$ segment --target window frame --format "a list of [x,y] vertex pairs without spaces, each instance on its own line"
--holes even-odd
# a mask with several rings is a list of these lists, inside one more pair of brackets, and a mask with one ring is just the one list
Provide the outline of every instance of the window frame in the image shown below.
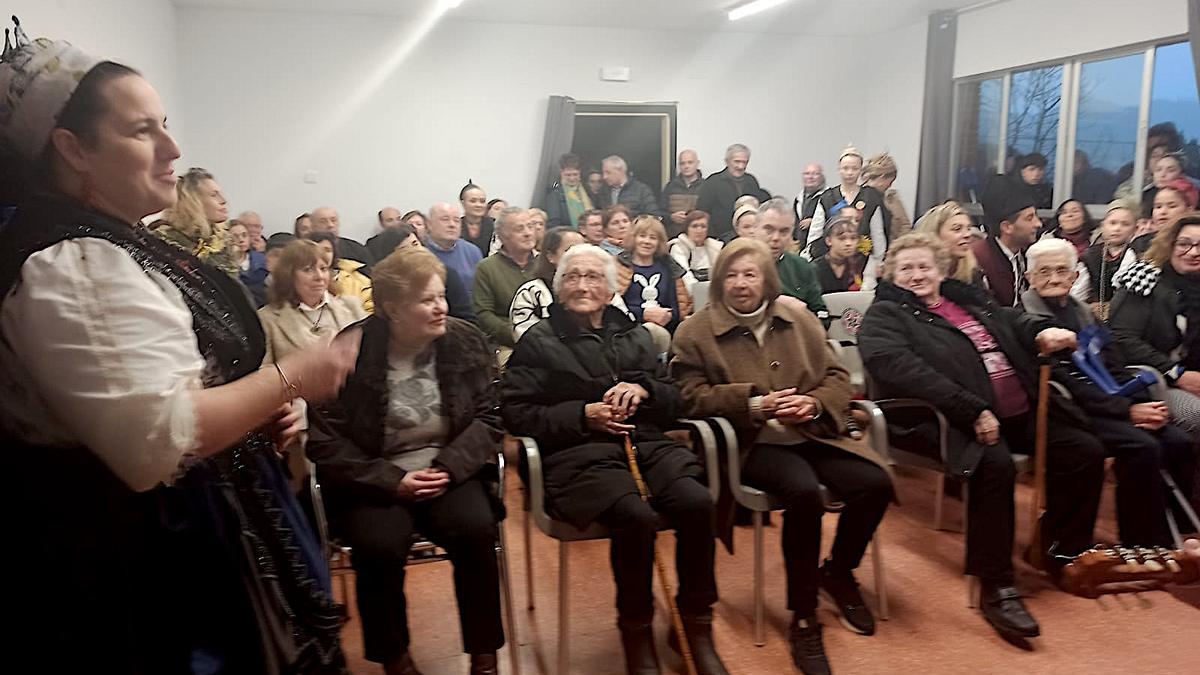
[[[1055,202],[1060,203],[1073,197],[1074,159],[1078,128],[1079,98],[1084,64],[1118,58],[1141,55],[1143,62],[1133,174],[1134,194],[1141,194],[1145,169],[1147,136],[1151,110],[1156,50],[1189,41],[1186,33],[1164,38],[1081,54],[1070,57],[1018,65],[1009,68],[981,73],[955,79],[953,91],[952,133],[950,155],[954,170],[950,170],[946,194],[957,195],[962,125],[961,97],[965,87],[998,78],[1002,81],[997,142],[997,166],[1004,167],[1007,160],[1008,121],[1013,74],[1056,66],[1062,66],[1061,97],[1053,183]],[[1105,205],[1088,204],[1089,210],[1098,218]]]

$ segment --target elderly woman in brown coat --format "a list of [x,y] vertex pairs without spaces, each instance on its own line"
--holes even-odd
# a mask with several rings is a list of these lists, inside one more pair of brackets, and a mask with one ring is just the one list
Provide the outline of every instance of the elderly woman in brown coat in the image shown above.
[[[787,574],[788,606],[795,613],[790,632],[794,662],[804,673],[828,673],[819,626],[815,618],[818,587],[834,598],[846,627],[867,636],[874,633],[874,620],[859,594],[853,574],[894,493],[886,463],[863,441],[849,439],[845,422],[851,397],[848,375],[826,343],[822,323],[806,310],[779,303],[780,283],[773,260],[763,243],[739,238],[723,250],[713,270],[710,304],[680,326],[673,341],[673,372],[682,390],[686,415],[727,417],[738,430],[743,482],[766,492],[785,505],[782,543]],[[823,503],[818,485],[825,484],[845,502],[830,557],[818,569]]]

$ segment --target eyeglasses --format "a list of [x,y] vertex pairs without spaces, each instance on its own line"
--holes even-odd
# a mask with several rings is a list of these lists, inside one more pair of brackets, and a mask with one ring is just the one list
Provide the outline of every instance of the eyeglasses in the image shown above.
[[1074,268],[1064,267],[1059,267],[1055,268],[1048,268],[1038,269],[1033,272],[1033,276],[1039,279],[1047,279],[1060,277],[1067,278],[1075,271]]
[[1194,242],[1187,240],[1177,240],[1174,244],[1174,249],[1175,253],[1183,255],[1190,253],[1194,249],[1200,247],[1200,242]]
[[587,285],[592,286],[597,286],[605,282],[606,277],[602,274],[588,272],[590,273],[582,274],[573,272],[562,275],[564,283],[571,285],[577,285],[583,282]]

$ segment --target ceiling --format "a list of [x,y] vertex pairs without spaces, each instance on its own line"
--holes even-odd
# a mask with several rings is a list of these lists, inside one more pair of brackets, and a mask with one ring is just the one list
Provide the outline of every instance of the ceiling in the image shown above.
[[[922,22],[933,11],[960,9],[976,5],[995,3],[978,0],[793,0],[755,16],[735,22],[728,21],[724,13],[747,0],[464,0],[461,6],[451,11],[445,18],[485,22],[628,28],[639,27],[670,30],[725,31],[806,35],[872,35]],[[424,13],[439,0],[172,0],[177,6],[269,11],[289,11],[416,16]]]

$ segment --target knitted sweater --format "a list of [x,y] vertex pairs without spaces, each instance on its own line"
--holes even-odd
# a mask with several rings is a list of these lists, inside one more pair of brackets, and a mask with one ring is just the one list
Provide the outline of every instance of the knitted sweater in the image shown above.
[[509,347],[516,346],[510,315],[510,307],[516,291],[526,282],[534,278],[533,269],[534,257],[531,253],[524,270],[504,252],[500,251],[481,261],[474,272],[473,303],[477,325],[494,343]]

